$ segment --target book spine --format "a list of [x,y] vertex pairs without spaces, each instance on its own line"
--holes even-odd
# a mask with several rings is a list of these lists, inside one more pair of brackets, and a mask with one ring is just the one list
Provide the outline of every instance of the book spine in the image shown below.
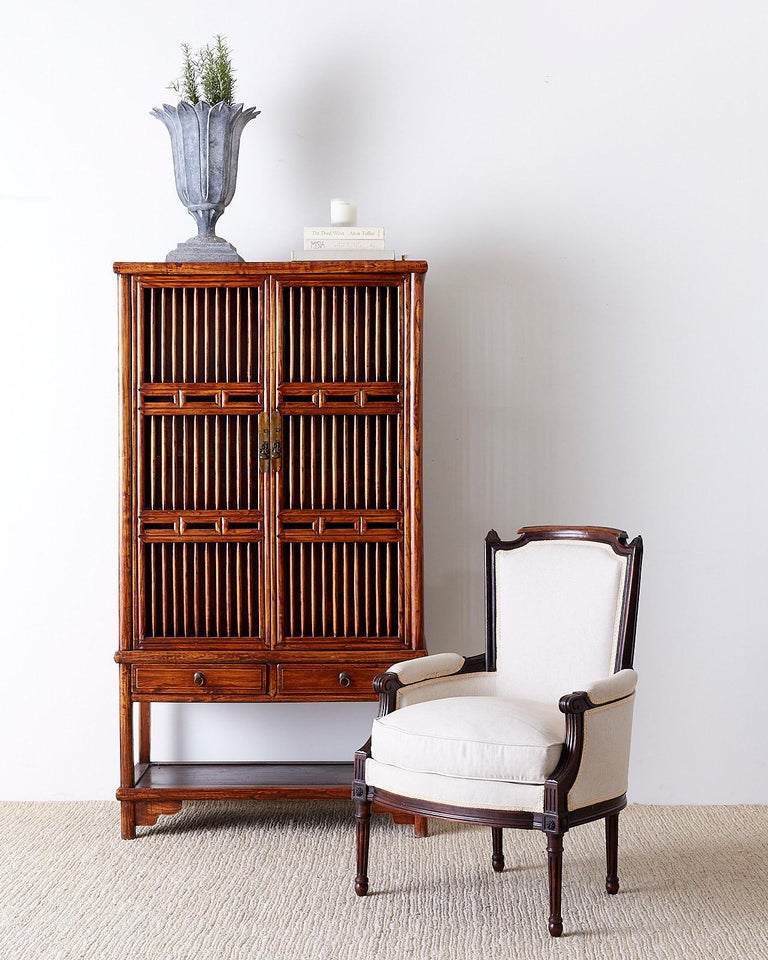
[[329,239],[320,239],[306,238],[304,241],[304,249],[307,250],[350,250],[361,249],[376,250],[384,249],[385,245],[385,240],[373,239],[343,239],[339,238]]
[[385,232],[383,227],[304,227],[304,239],[331,239],[348,240],[352,239],[375,240],[384,240]]
[[395,260],[395,252],[391,250],[364,250],[358,249],[349,250],[303,250],[291,251],[291,261],[378,261],[382,260],[391,261]]

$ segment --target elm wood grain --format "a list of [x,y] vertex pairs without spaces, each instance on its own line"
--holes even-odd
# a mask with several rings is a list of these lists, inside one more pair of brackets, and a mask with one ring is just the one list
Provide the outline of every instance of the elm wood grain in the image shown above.
[[[136,810],[136,825],[153,825],[158,815],[171,815],[179,811],[183,801],[225,799],[248,800],[289,800],[322,799],[348,801],[353,766],[350,762],[268,763],[164,763],[136,764],[135,787],[119,791],[118,799],[132,799]],[[419,818],[377,805],[373,812],[391,816],[394,823],[413,825]],[[415,832],[418,837],[421,824],[417,823]]]
[[135,822],[137,826],[155,826],[160,815],[173,815],[177,813],[181,810],[182,805],[181,801],[168,801],[146,800],[135,802],[134,806],[135,812]]
[[428,836],[428,821],[426,817],[416,815],[412,815],[399,811],[388,809],[379,805],[375,805],[371,808],[373,813],[384,813],[389,814],[393,823],[398,824],[405,824],[413,826],[413,836],[419,838],[424,838]]
[[[369,680],[394,661],[424,655],[421,540],[421,327],[425,262],[397,263],[116,264],[120,305],[121,479],[120,643],[116,658],[121,670],[121,794],[124,812],[123,835],[134,836],[136,823],[155,815],[133,795],[136,733],[139,761],[151,770],[151,701],[205,702],[336,701],[375,699]],[[141,704],[135,725],[133,703]]]
[[[220,650],[219,644],[224,641],[220,638],[208,638],[213,645],[206,645],[191,649],[181,645],[186,642],[184,638],[177,638],[178,647],[170,647],[117,651],[113,659],[119,664],[171,664],[200,663],[217,659],[217,654]],[[257,654],[245,643],[237,647],[227,648],[225,655],[220,657],[220,661],[233,664],[238,663],[264,662],[272,665],[280,662],[284,652],[280,650],[260,650]],[[343,662],[354,665],[370,665],[374,667],[379,662],[391,663],[388,657],[384,662],[373,653],[362,648],[344,650]],[[292,650],[289,659],[291,663],[306,664],[329,663],[324,654],[319,658],[317,652],[310,648],[300,650]],[[372,688],[369,699],[375,700],[375,696]],[[376,652],[379,648],[377,643]]]
[[[332,701],[338,702],[370,700],[373,680],[390,661],[372,661],[368,659],[342,659],[336,650],[337,659],[332,663],[315,658],[282,663],[283,651],[277,652],[275,660],[254,661],[253,655],[242,653],[238,662],[226,662],[213,651],[202,654],[169,654],[165,651],[154,656],[147,650],[131,657],[127,653],[125,662],[133,663],[131,688],[133,701],[145,706],[153,702],[266,702],[276,698],[289,702]],[[149,716],[140,711],[139,726],[142,760],[149,760]]]
[[[585,730],[584,715],[597,707],[583,690],[561,697],[559,707],[565,716],[565,740],[558,766],[544,784],[544,804],[541,812],[459,807],[394,794],[368,785],[365,780],[365,766],[372,753],[370,739],[355,753],[352,792],[356,807],[357,872],[355,879],[355,892],[362,896],[369,890],[368,870],[371,803],[378,803],[392,809],[424,817],[436,817],[491,826],[493,846],[492,867],[496,870],[503,869],[502,832],[504,828],[537,829],[546,834],[549,887],[549,932],[554,937],[562,936],[562,858],[564,834],[574,826],[605,818],[607,871],[606,891],[615,894],[619,888],[617,865],[619,813],[627,804],[626,794],[574,811],[568,809],[568,793],[576,779],[584,747]],[[614,671],[632,667],[643,548],[642,539],[637,536],[630,544],[624,531],[600,527],[569,528],[559,527],[530,527],[519,530],[520,536],[513,541],[502,541],[493,529],[486,538],[486,653],[466,660],[461,673],[496,668],[496,632],[495,551],[518,549],[535,540],[558,539],[579,539],[609,544],[616,554],[626,557],[627,563],[617,636],[617,646]],[[379,716],[384,716],[397,708],[397,691],[403,686],[395,674],[385,673],[376,678],[374,686],[379,696]]]
[[151,742],[151,703],[148,701],[144,701],[139,704],[138,710],[139,716],[138,757],[139,763],[146,764],[150,762]]
[[185,287],[200,281],[213,281],[220,286],[264,283],[271,277],[299,278],[308,282],[313,279],[331,277],[345,284],[359,284],[361,278],[400,278],[405,274],[421,275],[427,272],[427,262],[418,260],[392,261],[349,261],[340,260],[319,262],[289,262],[285,261],[261,262],[171,264],[163,262],[115,262],[114,267],[115,274],[159,279],[164,285]]
[[[417,603],[423,589],[418,564],[407,562],[416,527],[409,516],[421,508],[413,501],[407,514],[375,518],[374,513],[408,495],[405,481],[401,491],[390,484],[420,473],[418,462],[398,470],[383,452],[398,448],[401,439],[380,429],[372,399],[389,396],[405,436],[415,425],[401,413],[410,407],[420,417],[420,391],[412,386],[413,372],[402,367],[415,352],[414,317],[421,314],[417,307],[394,314],[392,296],[405,297],[405,284],[358,288],[334,276],[332,289],[317,283],[308,291],[301,286],[303,273],[265,287],[263,310],[273,309],[278,329],[282,320],[282,293],[337,300],[342,304],[338,335],[343,355],[348,340],[350,359],[331,371],[322,351],[316,363],[314,339],[304,334],[299,375],[355,376],[354,384],[339,383],[323,392],[323,411],[330,401],[345,404],[348,388],[363,416],[285,416],[298,427],[287,429],[286,461],[296,459],[303,465],[295,477],[285,468],[269,500],[284,500],[276,506],[285,551],[292,551],[276,576],[268,570],[272,540],[264,536],[264,552],[240,553],[240,541],[231,531],[245,526],[229,508],[254,505],[247,477],[242,473],[247,457],[239,457],[238,429],[228,425],[239,418],[220,414],[198,417],[184,415],[177,429],[176,419],[185,402],[222,404],[227,388],[218,378],[230,368],[217,366],[215,384],[179,385],[178,373],[200,365],[194,341],[187,351],[193,360],[183,357],[189,329],[197,331],[197,315],[217,332],[199,337],[206,357],[224,337],[229,325],[218,316],[218,299],[211,308],[211,290],[203,286],[192,291],[196,297],[188,302],[189,289],[143,288],[139,277],[136,295],[139,313],[166,330],[169,343],[152,331],[150,350],[137,344],[139,396],[171,405],[172,414],[162,418],[140,406],[136,422],[138,470],[143,473],[148,499],[144,503],[141,483],[138,492],[139,525],[145,546],[139,553],[139,579],[146,601],[139,611],[141,642],[156,643],[190,629],[207,636],[253,634],[252,611],[242,606],[253,591],[238,592],[239,577],[221,582],[230,568],[242,564],[257,581],[262,566],[272,593],[292,589],[288,569],[300,567],[312,583],[286,602],[299,604],[300,640],[312,642],[329,631],[315,604],[325,580],[331,579],[338,589],[349,581],[334,567],[342,568],[352,582],[367,576],[363,591],[358,590],[353,601],[341,600],[334,605],[347,611],[353,603],[357,634],[392,635],[396,619],[408,631],[408,607]],[[307,525],[295,516],[280,518],[295,501],[302,510],[314,504],[363,508],[363,513],[351,523],[360,529],[348,533],[350,518],[313,518],[313,532],[289,531]],[[275,370],[256,372],[265,389],[303,389],[303,383],[278,383]],[[261,320],[254,325],[265,332],[264,356],[270,358],[280,333]],[[395,369],[401,375],[397,385],[369,383],[360,385],[359,374],[389,377]],[[352,461],[342,463],[333,443],[334,434],[351,441]],[[317,326],[313,313],[305,317],[301,310],[284,325],[312,330]],[[412,332],[386,333],[384,347],[378,348],[378,333],[407,318]],[[144,375],[169,381],[169,393],[156,393],[164,384],[142,382]],[[317,541],[317,548],[288,546],[292,539]],[[358,545],[348,559],[338,542],[347,540]],[[144,305],[147,292],[161,298],[164,306]],[[360,623],[362,610],[375,610],[375,621]],[[378,298],[381,291],[389,292],[381,320]],[[188,505],[209,515],[198,520],[189,516]],[[261,540],[250,516],[250,533],[242,539]],[[211,514],[226,512],[229,530],[224,534],[224,518],[219,522]],[[384,577],[380,595],[374,590],[379,569]],[[146,332],[143,320],[134,332],[139,341]],[[173,295],[184,295],[183,307],[174,308]],[[202,629],[195,614],[202,607],[206,612]],[[243,366],[236,353],[231,367],[237,372]],[[405,443],[402,457],[407,462],[412,444]],[[417,641],[404,644],[412,650],[424,645]],[[402,597],[402,610],[393,605],[395,596]],[[162,516],[168,510],[174,513],[172,524]],[[231,547],[217,544],[224,539],[236,540]],[[375,293],[376,309],[372,311],[368,301]],[[372,548],[358,555],[367,539]],[[402,570],[402,590],[394,572]],[[294,435],[297,452],[291,455],[291,439]],[[272,631],[282,627],[271,616]],[[201,455],[206,469],[196,467]],[[302,468],[308,457],[312,470]],[[181,343],[182,358],[175,360]],[[206,594],[199,602],[193,594]],[[401,547],[384,547],[387,541]]]
[[218,695],[237,694],[258,694],[267,692],[268,665],[255,663],[240,666],[213,662],[209,663],[202,662],[193,666],[139,665],[134,666],[132,687],[134,695],[167,694],[191,695],[204,694]]
[[186,763],[162,763],[154,762],[137,772],[136,784],[129,792],[138,799],[150,799],[159,794],[170,799],[217,799],[223,790],[232,799],[279,799],[283,791],[283,798],[302,799],[317,792],[327,799],[336,798],[348,799],[353,765],[346,762]]
[[329,693],[336,694],[341,690],[346,698],[362,697],[367,700],[371,699],[373,678],[382,671],[382,664],[354,666],[338,662],[331,665],[321,664],[303,664],[281,663],[277,665],[277,695],[300,695],[308,699],[325,698]]

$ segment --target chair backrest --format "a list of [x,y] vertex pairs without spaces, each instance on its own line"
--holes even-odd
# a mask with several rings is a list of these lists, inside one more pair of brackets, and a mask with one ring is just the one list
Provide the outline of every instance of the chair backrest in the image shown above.
[[643,540],[638,536],[629,544],[626,533],[617,529],[590,527],[525,527],[513,541],[502,541],[493,530],[486,536],[486,578],[487,590],[486,651],[488,670],[496,670],[498,695],[550,700],[578,690],[625,667],[632,667]]

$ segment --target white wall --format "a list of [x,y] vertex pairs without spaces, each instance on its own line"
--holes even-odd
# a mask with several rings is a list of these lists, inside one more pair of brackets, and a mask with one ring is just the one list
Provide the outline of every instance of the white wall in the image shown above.
[[[116,555],[116,297],[111,261],[159,259],[194,227],[174,194],[167,132],[148,112],[168,96],[182,39],[198,46],[220,31],[229,37],[239,68],[239,97],[264,111],[243,133],[238,192],[219,229],[250,260],[287,258],[306,224],[326,221],[328,198],[346,194],[358,200],[362,222],[384,223],[397,250],[430,261],[425,339],[426,616],[430,650],[479,651],[482,645],[482,540],[489,526],[508,536],[527,522],[612,524],[645,536],[646,554],[636,661],[641,675],[633,759],[633,800],[657,802],[768,802],[762,686],[768,665],[764,605],[768,392],[765,375],[768,310],[768,7],[760,0],[471,2],[331,0],[282,4],[176,2],[115,5],[30,0],[3,14],[1,191],[5,228],[0,239],[2,500],[0,718],[2,739],[1,798],[108,798],[117,784]],[[162,756],[304,758],[306,737],[313,757],[346,758],[365,737],[372,705],[167,707],[157,711],[158,748]]]

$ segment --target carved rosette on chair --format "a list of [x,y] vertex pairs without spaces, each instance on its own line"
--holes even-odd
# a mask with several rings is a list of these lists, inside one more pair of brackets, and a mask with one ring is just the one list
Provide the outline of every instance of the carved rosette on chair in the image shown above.
[[183,101],[176,106],[166,104],[151,111],[168,129],[171,139],[175,179],[178,196],[196,222],[199,234],[179,245],[167,255],[166,262],[222,262],[243,260],[233,245],[215,234],[216,223],[233,197],[236,184],[240,139],[244,126],[261,112],[255,108],[244,109],[243,104],[209,103],[202,101],[194,105]]

